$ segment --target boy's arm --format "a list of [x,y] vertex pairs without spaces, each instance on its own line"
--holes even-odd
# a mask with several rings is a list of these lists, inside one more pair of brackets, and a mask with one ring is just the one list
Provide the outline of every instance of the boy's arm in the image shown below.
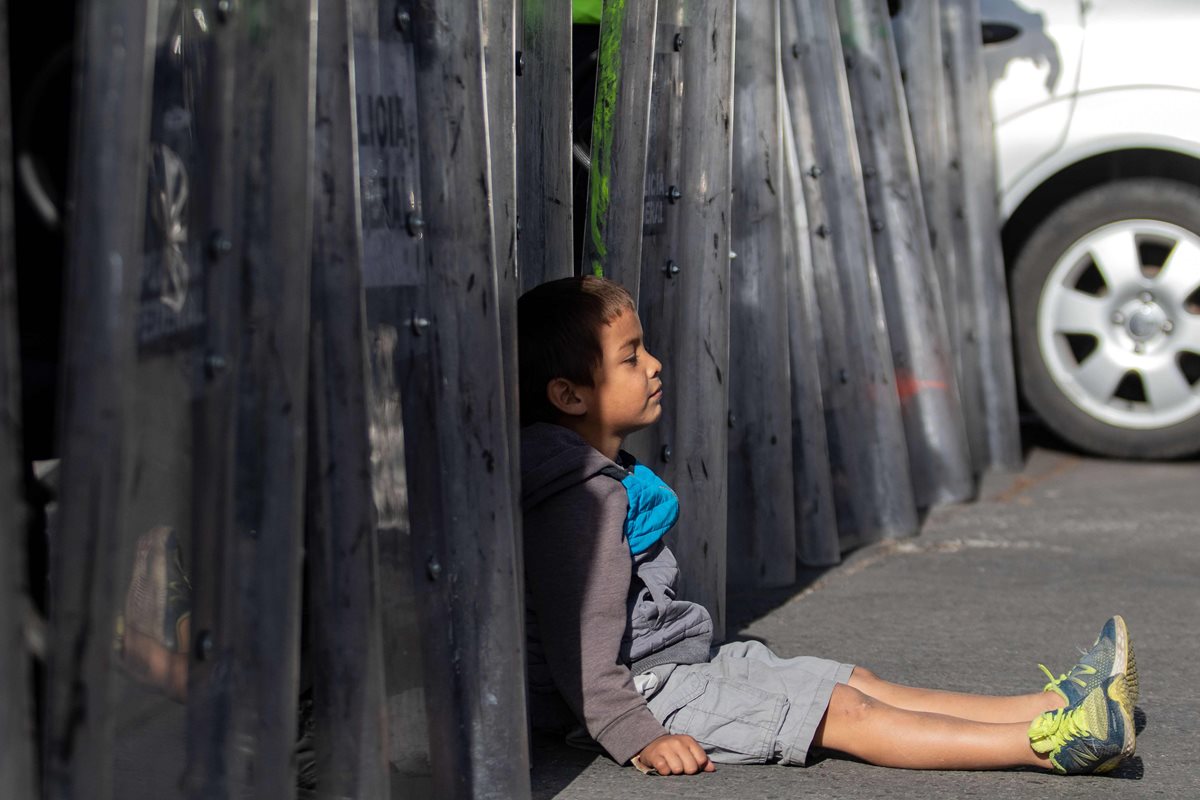
[[629,668],[620,661],[619,650],[628,622],[627,598],[632,578],[632,560],[622,532],[628,502],[624,488],[612,479],[598,477],[572,490],[557,495],[526,514],[524,527],[526,578],[546,658],[558,690],[591,735],[618,763],[624,764],[654,740],[667,734],[634,686]]

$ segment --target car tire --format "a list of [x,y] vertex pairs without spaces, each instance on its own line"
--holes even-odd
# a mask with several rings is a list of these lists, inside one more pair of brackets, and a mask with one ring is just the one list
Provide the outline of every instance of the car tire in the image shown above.
[[1051,429],[1078,448],[1101,455],[1142,459],[1178,458],[1200,452],[1200,187],[1171,180],[1146,178],[1114,181],[1084,192],[1053,211],[1036,229],[1018,255],[1011,275],[1015,349],[1022,392],[1027,402]]

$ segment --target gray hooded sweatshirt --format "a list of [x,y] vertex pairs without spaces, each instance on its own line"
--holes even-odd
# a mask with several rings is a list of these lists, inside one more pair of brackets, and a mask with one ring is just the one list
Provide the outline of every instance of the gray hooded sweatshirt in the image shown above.
[[655,739],[667,733],[647,708],[646,702],[634,686],[633,675],[663,664],[699,663],[708,660],[712,629],[711,617],[702,606],[674,599],[678,569],[671,551],[660,542],[634,558],[623,533],[629,505],[625,487],[617,480],[623,469],[589,445],[579,435],[561,426],[539,423],[522,430],[522,496],[527,613],[526,618],[531,713],[535,727],[562,728],[581,720],[588,732],[618,763],[625,763]]

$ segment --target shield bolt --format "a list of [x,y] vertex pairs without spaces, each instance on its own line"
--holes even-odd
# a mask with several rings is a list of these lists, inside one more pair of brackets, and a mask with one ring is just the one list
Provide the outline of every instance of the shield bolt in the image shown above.
[[410,236],[414,238],[422,238],[423,232],[425,226],[425,222],[421,216],[415,212],[410,212],[406,218],[406,229]]
[[215,231],[210,237],[209,241],[208,252],[210,259],[216,260],[232,251],[232,241],[222,231]]
[[204,360],[204,368],[206,376],[211,379],[215,377],[226,369],[228,365],[227,360],[224,356],[216,353],[209,353]]
[[214,648],[214,645],[211,633],[206,630],[202,630],[197,634],[195,649],[197,659],[201,661],[207,660],[211,655]]

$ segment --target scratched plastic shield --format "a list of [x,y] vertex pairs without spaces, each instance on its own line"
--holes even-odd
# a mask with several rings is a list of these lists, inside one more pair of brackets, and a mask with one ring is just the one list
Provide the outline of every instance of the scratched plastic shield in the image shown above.
[[368,411],[373,493],[377,517],[379,552],[379,575],[388,723],[388,742],[393,792],[418,792],[429,784],[429,750],[425,684],[415,588],[421,566],[414,563],[409,515],[406,451],[421,447],[430,430],[404,426],[406,409],[420,409],[425,388],[410,379],[422,357],[421,285],[422,233],[418,139],[411,16],[400,6],[353,0],[352,16],[362,218],[363,263],[369,371]]
[[198,130],[198,93],[205,74],[200,43],[209,28],[203,4],[161,0],[155,42],[142,271],[137,288],[133,368],[129,378],[132,412],[127,441],[128,469],[114,618],[110,632],[120,667],[115,673],[113,796],[179,797],[186,756],[186,704],[189,654],[192,644],[192,588],[196,576],[192,561],[194,402],[203,381],[206,316],[203,243],[193,224],[197,184],[209,171]]

